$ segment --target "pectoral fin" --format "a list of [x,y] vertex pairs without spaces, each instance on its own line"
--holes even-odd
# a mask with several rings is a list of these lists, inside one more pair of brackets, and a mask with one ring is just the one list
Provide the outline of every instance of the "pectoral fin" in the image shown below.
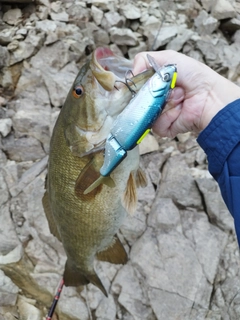
[[127,254],[122,244],[117,235],[115,235],[114,240],[111,246],[105,250],[100,252],[97,254],[97,258],[102,261],[106,261],[115,264],[124,264],[127,262],[128,258]]
[[108,185],[107,186],[112,188],[115,187],[115,184],[113,180],[110,176],[104,177],[105,176],[101,176],[96,180],[84,191],[84,195],[86,195],[91,192],[95,189],[99,187],[102,184]]
[[45,214],[47,218],[49,226],[50,231],[60,242],[61,240],[61,238],[59,233],[55,222],[54,221],[54,220],[50,205],[48,192],[46,191],[44,194],[43,199],[42,197],[42,202]]
[[77,286],[81,286],[89,284],[90,282],[99,288],[107,298],[108,296],[107,292],[98,276],[97,275],[93,269],[92,273],[87,274],[83,273],[76,267],[68,259],[66,263],[65,268],[63,279],[64,279],[64,284],[67,286],[72,286],[76,287]]
[[123,196],[122,203],[124,207],[129,214],[133,214],[135,212],[137,204],[137,192],[135,179],[134,174],[132,171],[129,176],[126,188]]

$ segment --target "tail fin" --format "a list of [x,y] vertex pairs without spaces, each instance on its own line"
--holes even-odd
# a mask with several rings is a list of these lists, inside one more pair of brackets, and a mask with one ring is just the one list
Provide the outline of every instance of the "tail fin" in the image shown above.
[[63,277],[65,286],[75,286],[73,287],[86,285],[90,283],[91,283],[98,287],[103,293],[107,298],[108,294],[101,281],[94,270],[93,271],[92,273],[86,274],[83,273],[68,260],[67,261],[65,267],[64,275]]

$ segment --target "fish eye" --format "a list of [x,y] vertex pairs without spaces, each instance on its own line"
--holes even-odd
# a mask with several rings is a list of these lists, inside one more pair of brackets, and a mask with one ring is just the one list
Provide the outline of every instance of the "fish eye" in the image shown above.
[[170,81],[170,74],[169,73],[165,73],[163,77],[163,80],[167,82]]
[[84,92],[84,90],[82,86],[80,85],[76,86],[73,90],[73,96],[76,98],[80,98]]

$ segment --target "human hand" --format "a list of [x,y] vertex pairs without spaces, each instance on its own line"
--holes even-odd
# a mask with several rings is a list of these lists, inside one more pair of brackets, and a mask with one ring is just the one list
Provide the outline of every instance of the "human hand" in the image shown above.
[[174,137],[179,133],[184,133],[189,131],[198,132],[202,131],[216,114],[229,103],[240,98],[240,88],[202,63],[191,58],[183,54],[170,50],[155,52],[145,52],[137,54],[134,60],[134,65],[133,74],[136,74],[150,67],[147,57],[147,53],[151,55],[157,62],[160,66],[174,62],[177,66],[178,74],[176,85],[164,110],[160,117],[155,122],[153,128],[154,132],[161,136]]

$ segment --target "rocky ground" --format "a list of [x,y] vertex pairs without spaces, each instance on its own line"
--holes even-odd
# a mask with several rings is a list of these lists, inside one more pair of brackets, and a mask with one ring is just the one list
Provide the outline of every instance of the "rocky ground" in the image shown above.
[[[168,48],[183,52],[205,63],[226,77],[240,85],[240,1],[236,0],[140,1],[117,0],[55,1],[43,0],[31,1],[23,0],[13,1],[0,2],[0,269],[0,319],[42,320],[47,313],[64,268],[65,255],[61,245],[50,233],[41,203],[43,193],[50,138],[54,123],[71,84],[80,67],[95,47],[105,45],[117,53],[132,59],[138,51]],[[108,299],[95,287],[90,285],[82,291],[74,288],[64,288],[54,320],[85,320],[90,319],[107,320],[123,319],[128,320],[192,320],[232,320],[240,318],[240,275],[239,252],[232,219],[221,198],[217,184],[207,171],[207,160],[192,134],[183,134],[172,140],[155,138],[149,135],[151,149],[143,150],[142,162],[148,177],[148,187],[139,191],[139,199],[137,213],[126,220],[119,233],[131,258],[126,266],[116,266],[106,263],[97,263],[98,272],[110,294]]]

